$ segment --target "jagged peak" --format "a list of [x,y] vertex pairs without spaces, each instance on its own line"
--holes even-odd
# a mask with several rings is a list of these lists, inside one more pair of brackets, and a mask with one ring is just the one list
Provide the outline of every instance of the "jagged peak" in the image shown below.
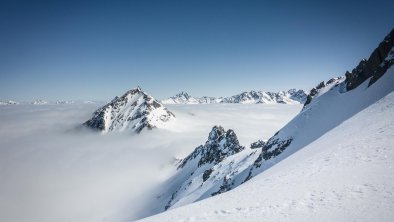
[[140,86],[135,87],[137,88],[133,88],[127,91],[124,95],[125,96],[129,94],[134,94],[141,93],[146,94],[142,89]]
[[214,164],[219,162],[226,157],[242,151],[244,147],[240,145],[235,132],[231,129],[225,131],[222,126],[214,126],[210,132],[207,140],[204,145],[199,146],[189,155],[184,159],[182,161],[178,168],[182,168],[188,163],[192,160],[198,158],[198,166],[200,166],[208,163],[212,163]]
[[372,85],[375,82],[379,79],[394,62],[389,55],[393,52],[394,46],[394,28],[391,31],[371,54],[368,59],[364,58],[357,65],[351,72],[347,71],[344,76],[333,78],[329,80],[325,83],[324,81],[320,82],[316,87],[312,88],[309,94],[308,94],[306,102],[304,104],[304,108],[311,103],[313,98],[319,95],[321,90],[322,89],[328,86],[330,87],[335,86],[342,82],[345,84],[343,92],[349,91],[357,88],[360,84],[369,79],[370,79],[368,86]]
[[210,133],[209,134],[208,141],[217,141],[221,140],[223,136],[225,133],[224,127],[215,125],[212,129]]
[[168,111],[164,106],[151,96],[146,93],[139,87],[129,90],[120,97],[116,96],[112,101],[94,112],[93,116],[90,120],[86,121],[83,125],[102,132],[131,130],[139,133],[145,128],[150,129],[163,126],[167,122],[176,117],[172,112]]
[[185,95],[189,95],[186,91],[182,91],[177,94],[178,95],[180,96]]

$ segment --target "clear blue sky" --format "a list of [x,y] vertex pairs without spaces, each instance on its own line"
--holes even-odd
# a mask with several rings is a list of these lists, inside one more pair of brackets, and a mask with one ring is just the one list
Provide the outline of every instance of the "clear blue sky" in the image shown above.
[[251,89],[276,91],[291,88],[310,89],[320,81],[344,74],[346,70],[351,70],[362,58],[367,57],[383,38],[394,26],[394,1],[289,1],[205,0],[153,1],[149,0],[131,1],[76,1],[70,0],[26,1],[10,0],[0,2],[0,99],[12,99],[24,101],[40,98],[51,100],[62,99],[110,99],[138,85],[155,97],[160,98],[171,96],[180,91],[187,91],[193,95],[227,96]]

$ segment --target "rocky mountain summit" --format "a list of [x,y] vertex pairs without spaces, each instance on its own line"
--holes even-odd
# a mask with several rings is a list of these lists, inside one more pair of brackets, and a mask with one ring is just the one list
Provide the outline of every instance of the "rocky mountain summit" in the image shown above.
[[95,130],[97,130],[105,133],[113,131],[131,131],[139,133],[144,129],[162,128],[169,122],[175,119],[175,115],[171,112],[167,110],[164,106],[151,96],[146,93],[139,87],[128,91],[122,97],[116,97],[109,103],[94,112],[92,118],[85,122],[83,125]]
[[183,159],[178,168],[182,168],[194,159],[198,159],[197,168],[205,164],[216,164],[222,160],[226,157],[242,151],[245,148],[240,145],[236,135],[233,130],[230,129],[226,132],[222,126],[214,126],[209,134],[208,139],[205,144],[198,147],[188,156],[184,159]]
[[[228,168],[228,163],[223,162],[224,159],[228,159],[229,157],[238,155],[244,151],[245,147],[241,146],[234,131],[230,129],[226,131],[222,126],[214,126],[211,131],[204,145],[199,146],[189,155],[180,162],[177,167],[178,171],[173,177],[169,179],[167,186],[162,192],[159,203],[166,203],[165,206],[158,206],[159,210],[168,209],[174,206],[183,205],[185,202],[194,201],[222,192],[220,187],[223,181],[223,175],[226,175],[231,168]],[[198,192],[194,191],[201,190]]]

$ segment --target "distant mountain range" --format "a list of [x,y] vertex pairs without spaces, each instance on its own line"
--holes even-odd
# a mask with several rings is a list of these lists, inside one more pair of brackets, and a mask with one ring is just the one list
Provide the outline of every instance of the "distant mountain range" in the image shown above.
[[243,93],[228,97],[220,97],[218,98],[205,96],[203,97],[194,97],[185,92],[182,92],[172,97],[160,101],[164,104],[199,104],[222,103],[229,103],[252,104],[289,104],[304,104],[307,98],[307,94],[303,90],[291,89],[287,91],[274,92],[256,91],[241,92]]
[[9,101],[0,101],[0,105],[17,105],[20,103],[12,100],[7,100]]

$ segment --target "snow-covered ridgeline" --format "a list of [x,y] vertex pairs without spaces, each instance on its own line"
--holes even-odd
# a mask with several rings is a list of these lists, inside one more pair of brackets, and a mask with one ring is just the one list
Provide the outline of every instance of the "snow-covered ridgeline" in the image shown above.
[[256,91],[243,92],[239,94],[229,97],[220,97],[218,98],[205,96],[200,98],[191,96],[187,92],[182,92],[173,97],[161,101],[164,104],[199,104],[222,103],[230,103],[253,104],[261,103],[268,104],[274,104],[278,103],[283,104],[303,104],[306,100],[306,93],[302,90],[291,89],[287,91],[274,92]]
[[140,220],[141,222],[204,221],[224,221],[235,222],[242,221],[249,222],[260,221],[265,218],[271,221],[336,221],[344,222],[351,221],[391,221],[394,216],[393,206],[394,194],[394,149],[392,149],[394,129],[394,91],[377,102],[353,116],[302,149],[233,190],[219,195]]

